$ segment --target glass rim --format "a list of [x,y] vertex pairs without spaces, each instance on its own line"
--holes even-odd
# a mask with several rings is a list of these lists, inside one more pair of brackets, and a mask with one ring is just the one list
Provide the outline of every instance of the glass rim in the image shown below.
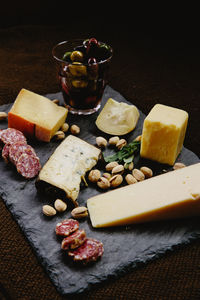
[[[53,45],[52,51],[52,55],[54,59],[58,62],[67,64],[68,63],[64,60],[58,57],[55,53],[56,49],[60,46],[68,43],[71,42],[85,41],[87,39],[70,39],[72,40],[67,40],[57,43],[54,47]],[[109,59],[110,61],[113,55],[113,48],[109,45],[108,45],[110,49],[110,53],[111,53],[109,57],[96,63],[97,64],[102,64],[109,61]],[[87,66],[91,64],[86,63],[82,63],[82,64]],[[107,45],[105,42],[97,41],[102,44],[106,44]]]

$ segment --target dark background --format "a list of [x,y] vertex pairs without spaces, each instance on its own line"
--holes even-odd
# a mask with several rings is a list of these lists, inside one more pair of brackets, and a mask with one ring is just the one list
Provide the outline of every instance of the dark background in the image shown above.
[[[87,38],[93,36],[112,45],[114,49],[114,53],[110,78],[110,85],[141,110],[147,114],[154,104],[159,103],[182,108],[189,112],[189,123],[185,141],[185,146],[200,156],[199,120],[200,104],[200,49],[199,42],[200,32],[198,7],[180,2],[175,8],[175,3],[165,2],[152,6],[152,3],[141,3],[122,1],[118,3],[114,2],[108,2],[30,1],[5,1],[1,3],[0,16],[0,104],[13,102],[20,89],[24,87],[40,94],[59,92],[59,86],[55,78],[55,66],[51,56],[51,49],[56,43],[66,39],[82,37]],[[174,299],[179,300],[200,299],[200,240],[189,245],[180,247],[174,251],[124,276],[116,281],[109,282],[82,296],[81,299]],[[32,299],[36,300],[41,299],[50,300],[63,299],[55,290],[16,223],[2,201],[0,201],[0,299]]]

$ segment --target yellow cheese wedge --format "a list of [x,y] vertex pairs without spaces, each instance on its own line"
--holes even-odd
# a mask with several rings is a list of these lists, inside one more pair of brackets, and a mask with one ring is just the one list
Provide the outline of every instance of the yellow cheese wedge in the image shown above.
[[166,164],[173,165],[178,155],[182,149],[186,131],[188,120],[188,113],[183,110],[168,106],[159,104],[156,104],[152,109],[144,121],[142,135],[140,155],[145,158],[157,161],[157,162]]
[[87,204],[91,221],[93,227],[104,227],[122,225],[167,219],[179,218],[200,215],[200,186],[199,182],[200,174],[200,163],[198,163],[187,167],[150,178],[143,181],[95,196],[87,200]]
[[67,109],[54,103],[46,97],[42,96],[25,89],[21,89],[11,109],[8,114],[8,127],[15,128],[23,132],[26,136],[35,137],[39,140],[49,142],[52,137],[55,133],[62,125],[65,121],[68,111]]
[[130,132],[136,127],[139,117],[139,112],[135,105],[129,105],[123,102],[118,102],[111,98],[109,98],[104,107],[97,118],[96,123],[97,127],[102,131],[111,135],[124,135]]

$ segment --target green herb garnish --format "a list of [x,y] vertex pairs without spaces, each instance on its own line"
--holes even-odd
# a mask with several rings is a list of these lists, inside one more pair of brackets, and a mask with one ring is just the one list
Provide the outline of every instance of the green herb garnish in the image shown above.
[[132,162],[133,162],[135,155],[136,154],[139,152],[140,148],[140,141],[134,141],[124,146],[123,148],[113,155],[107,156],[106,158],[103,154],[105,162],[109,163],[110,162],[116,161],[119,163],[123,163],[127,166]]

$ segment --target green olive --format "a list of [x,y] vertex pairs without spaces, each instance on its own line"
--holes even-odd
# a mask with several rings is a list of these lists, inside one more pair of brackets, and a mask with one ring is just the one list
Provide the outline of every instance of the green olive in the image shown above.
[[78,77],[82,76],[86,76],[87,74],[87,70],[86,66],[82,64],[79,62],[73,62],[73,63],[69,65],[69,69],[70,73],[74,76],[78,76]]
[[75,62],[73,61],[79,62],[83,61],[83,53],[80,51],[73,51],[70,56],[71,61],[72,61]]
[[74,80],[73,79],[72,84],[75,88],[83,88],[87,87],[88,83],[86,80]]
[[65,52],[63,56],[63,60],[68,60],[66,59],[70,58],[70,56],[72,52],[68,51],[69,52]]
[[102,49],[106,49],[104,50],[110,51],[110,46],[109,46],[106,44],[101,44],[100,47]]

